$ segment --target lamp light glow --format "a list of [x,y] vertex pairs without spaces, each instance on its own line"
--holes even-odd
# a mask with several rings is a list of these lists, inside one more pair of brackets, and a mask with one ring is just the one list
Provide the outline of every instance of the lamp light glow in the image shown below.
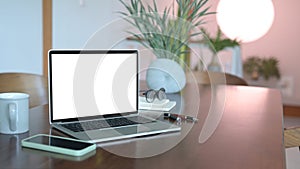
[[272,25],[274,18],[274,8],[272,0],[220,0],[217,9],[217,21],[219,26],[222,31],[228,38],[232,39],[236,39],[242,42],[249,42],[254,41],[265,35],[269,30]]

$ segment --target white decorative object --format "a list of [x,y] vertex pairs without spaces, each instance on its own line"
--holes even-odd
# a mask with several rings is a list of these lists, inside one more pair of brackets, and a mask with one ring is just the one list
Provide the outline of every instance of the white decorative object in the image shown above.
[[149,89],[153,89],[157,90],[161,88],[165,88],[167,94],[168,93],[176,93],[180,91],[185,87],[186,81],[185,73],[182,67],[176,62],[172,60],[168,59],[160,58],[162,59],[157,59],[155,60],[149,65],[146,76],[146,81]]
[[232,51],[231,65],[231,69],[230,73],[239,77],[243,78],[243,68],[241,56],[241,51],[240,46],[234,46],[236,47],[226,48],[224,49],[228,49]]
[[219,60],[217,54],[218,53],[214,54],[213,55],[211,61],[208,65],[207,67],[208,71],[217,72],[221,72],[222,70],[221,63],[220,65]]

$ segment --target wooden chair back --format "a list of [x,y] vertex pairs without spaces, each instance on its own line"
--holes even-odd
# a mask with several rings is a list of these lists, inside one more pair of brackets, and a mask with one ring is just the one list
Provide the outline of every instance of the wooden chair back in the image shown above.
[[30,95],[29,102],[29,107],[31,108],[36,106],[43,105],[48,103],[48,86],[47,79],[41,75],[24,73],[0,73],[0,93],[9,92],[21,92],[26,93]]
[[191,82],[196,80],[198,84],[207,85],[214,84],[218,84],[235,85],[242,85],[246,86],[248,85],[246,81],[245,80],[241,78],[227,73],[221,72],[216,72],[198,71],[193,71],[187,74],[187,81],[190,82]]

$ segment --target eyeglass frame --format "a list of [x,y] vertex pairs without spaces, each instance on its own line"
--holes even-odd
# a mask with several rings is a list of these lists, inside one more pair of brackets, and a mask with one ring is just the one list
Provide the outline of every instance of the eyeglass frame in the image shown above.
[[[162,100],[166,99],[166,95],[165,90],[164,88],[161,88],[158,90],[151,89],[147,90],[143,90],[139,92],[143,92],[142,95],[145,95],[146,101],[149,103],[153,103],[156,97],[158,100]],[[147,94],[151,92],[155,92],[152,98],[147,97],[150,96]],[[161,93],[162,91],[163,97],[160,97],[159,93]],[[151,99],[153,100],[148,100]]]

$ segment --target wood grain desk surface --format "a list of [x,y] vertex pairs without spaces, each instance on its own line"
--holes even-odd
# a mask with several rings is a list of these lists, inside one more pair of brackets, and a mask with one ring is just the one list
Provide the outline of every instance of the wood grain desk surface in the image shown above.
[[[172,111],[181,111],[181,113],[196,116],[200,119],[197,123],[183,123],[181,132],[170,136],[166,135],[162,138],[154,136],[133,140],[118,144],[105,146],[99,146],[96,151],[88,156],[80,158],[71,158],[67,156],[21,148],[20,142],[23,138],[40,133],[49,133],[50,129],[48,117],[48,105],[37,107],[30,110],[30,131],[26,133],[17,135],[6,135],[0,134],[0,168],[81,168],[99,168],[111,169],[118,168],[126,169],[139,168],[148,169],[153,168],[174,169],[178,168],[225,169],[285,169],[285,154],[283,140],[283,117],[281,97],[280,92],[276,90],[263,88],[242,86],[197,86],[197,89],[187,86],[181,94],[182,102],[182,109],[176,108]],[[154,147],[148,146],[155,142],[162,143],[168,143],[169,140],[175,140],[182,136],[182,140],[168,150],[157,155],[143,158],[122,157],[122,153],[135,152],[141,151],[137,148],[142,146],[142,152],[150,152]],[[205,142],[201,141],[201,132],[204,137],[207,133],[203,134],[204,126],[209,126],[206,121],[213,120],[217,121],[217,127],[208,138]],[[61,134],[52,129],[52,134]],[[208,116],[215,113],[217,116]],[[216,117],[221,117],[219,122]]]

